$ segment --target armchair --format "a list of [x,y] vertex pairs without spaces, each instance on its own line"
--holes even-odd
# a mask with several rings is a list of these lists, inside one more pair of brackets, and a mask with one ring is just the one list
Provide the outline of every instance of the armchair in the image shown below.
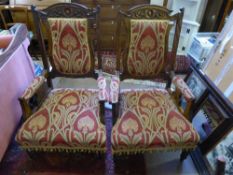
[[[185,116],[189,115],[190,108],[194,97],[183,80],[174,76],[175,61],[182,21],[183,13],[183,9],[172,16],[170,11],[164,7],[153,5],[140,5],[132,8],[125,12],[119,10],[118,19],[118,26],[117,30],[118,38],[116,45],[117,59],[117,75],[113,77],[110,86],[110,101],[113,105],[113,120],[117,122],[113,126],[111,140],[114,154],[131,153],[159,150],[173,150],[180,149],[184,150],[181,157],[182,161],[187,155],[188,151],[194,148],[199,141],[199,136]],[[128,79],[149,80],[162,79],[166,84],[166,89],[160,89],[151,87],[146,89],[138,89],[135,87],[132,89],[122,89],[122,80]],[[171,53],[171,58],[167,59],[169,33],[172,26],[175,26],[174,38]],[[179,98],[182,94],[188,102],[187,108],[184,113],[179,106]],[[176,91],[180,93],[175,96],[173,92],[169,89],[173,80],[177,86]]]
[[[99,70],[99,77],[94,70],[94,53],[91,34],[98,31],[98,18],[99,8],[93,9],[89,9],[83,5],[71,3],[60,3],[50,6],[43,10],[38,10],[32,6],[32,11],[37,32],[37,38],[41,47],[43,64],[44,64],[45,72],[43,77],[37,77],[21,96],[20,101],[23,111],[25,120],[18,132],[16,136],[16,140],[22,148],[28,151],[51,152],[82,152],[105,152],[105,146],[106,136],[103,118],[104,115],[103,104],[107,98],[105,78],[101,74],[101,70]],[[61,77],[78,78],[91,77],[97,80],[98,87],[92,89],[66,88],[53,89],[52,79],[56,77]],[[47,39],[49,48],[47,52],[45,45]]]

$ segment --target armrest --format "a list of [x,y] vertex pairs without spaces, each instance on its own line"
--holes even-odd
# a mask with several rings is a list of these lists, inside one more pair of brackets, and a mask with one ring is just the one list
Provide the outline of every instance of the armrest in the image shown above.
[[26,100],[30,99],[35,93],[42,85],[45,81],[45,78],[43,76],[39,76],[35,78],[32,82],[30,86],[25,90],[23,94],[20,98]]
[[101,101],[108,101],[108,91],[107,87],[106,78],[101,74],[99,74],[97,81],[98,86],[99,90],[99,94],[98,94],[100,102]]
[[48,84],[45,82],[45,78],[43,76],[39,76],[34,79],[29,87],[25,90],[23,94],[19,99],[23,113],[23,116],[24,120],[25,120],[33,114],[33,110],[34,112],[39,106],[43,100],[47,95],[49,92],[49,91],[46,85]]
[[117,103],[119,98],[120,85],[120,81],[119,76],[115,75],[113,76],[112,76],[110,84],[110,93],[109,102],[113,103]]
[[190,113],[193,103],[195,99],[195,97],[191,91],[188,86],[183,79],[177,76],[175,76],[172,80],[172,81],[176,88],[175,92],[175,96],[177,104],[180,104],[180,96],[182,95],[187,102],[185,109],[181,109],[183,108],[181,106],[180,109],[183,113],[186,118],[189,118]]
[[186,101],[192,101],[196,98],[195,97],[191,91],[188,86],[183,79],[178,76],[174,76],[173,80],[172,78],[172,83],[175,85],[176,89],[177,90],[183,95]]

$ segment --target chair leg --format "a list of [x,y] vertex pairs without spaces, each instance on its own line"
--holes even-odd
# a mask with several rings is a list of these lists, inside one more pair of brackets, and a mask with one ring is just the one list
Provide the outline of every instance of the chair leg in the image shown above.
[[188,155],[190,152],[191,151],[188,151],[182,150],[180,157],[180,162],[181,162],[186,159]]
[[104,120],[105,112],[104,103],[102,100],[100,103],[99,101],[100,107],[100,117],[101,123],[105,124],[105,118]]
[[113,126],[115,124],[119,114],[119,105],[117,104],[112,104],[112,116]]

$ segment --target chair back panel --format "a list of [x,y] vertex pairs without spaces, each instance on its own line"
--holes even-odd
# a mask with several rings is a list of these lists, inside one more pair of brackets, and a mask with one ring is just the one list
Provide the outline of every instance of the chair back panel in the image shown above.
[[[121,79],[131,78],[140,79],[154,79],[159,77],[165,79],[163,80],[170,81],[169,72],[174,70],[177,48],[179,40],[182,19],[183,15],[183,11],[180,12],[173,15],[171,15],[171,11],[164,7],[155,5],[139,5],[132,8],[125,12],[123,11],[119,11],[118,16],[117,34],[118,38],[116,43],[117,63],[117,71],[121,71]],[[172,59],[168,59],[168,43],[170,34],[174,36],[174,39],[172,43],[171,54]],[[175,32],[170,32],[171,27],[175,25]]]
[[166,38],[168,31],[169,20],[154,20],[130,19],[130,37],[129,50],[127,58],[126,70],[129,75],[137,77],[141,77],[156,76],[163,68],[166,51]]
[[82,75],[90,73],[91,69],[91,62],[90,47],[88,42],[87,29],[88,23],[87,19],[83,18],[69,18],[71,19],[63,18],[48,18],[48,21],[50,29],[52,42],[51,44],[52,54],[52,61],[57,71],[63,74],[77,74]]
[[[74,3],[60,3],[50,6],[43,10],[38,10],[34,7],[32,8],[34,20],[37,31],[37,36],[39,39],[40,44],[43,51],[42,57],[45,67],[49,73],[49,76],[52,78],[60,76],[65,77],[92,77],[96,78],[94,63],[95,63],[94,54],[94,45],[97,45],[98,42],[96,36],[98,32],[98,20],[99,6],[95,9],[90,9],[80,4]],[[46,43],[44,42],[47,38],[48,44],[48,48],[46,48]],[[96,46],[96,49],[98,53],[98,46]],[[99,57],[98,59],[98,64],[100,64]],[[48,68],[51,64],[52,69]],[[50,57],[47,60],[47,54]]]

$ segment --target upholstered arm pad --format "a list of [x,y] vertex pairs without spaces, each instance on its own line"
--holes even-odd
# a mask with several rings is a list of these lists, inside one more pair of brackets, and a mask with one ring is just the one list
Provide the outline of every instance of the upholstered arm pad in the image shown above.
[[45,78],[43,76],[39,76],[35,78],[32,82],[30,86],[26,89],[21,97],[22,99],[26,100],[30,99],[41,86],[45,81]]
[[183,79],[178,76],[175,76],[172,80],[172,81],[176,88],[184,97],[187,101],[191,101],[195,99],[195,97],[191,91],[188,86],[184,81]]
[[118,101],[119,95],[120,85],[120,81],[119,76],[114,76],[111,78],[110,87],[110,91],[109,95],[110,94],[109,98],[109,102],[113,103],[117,103]]
[[99,90],[99,94],[98,97],[99,95],[99,100],[102,101],[108,101],[109,97],[108,89],[107,86],[106,79],[103,75],[99,75],[97,81],[98,86]]

